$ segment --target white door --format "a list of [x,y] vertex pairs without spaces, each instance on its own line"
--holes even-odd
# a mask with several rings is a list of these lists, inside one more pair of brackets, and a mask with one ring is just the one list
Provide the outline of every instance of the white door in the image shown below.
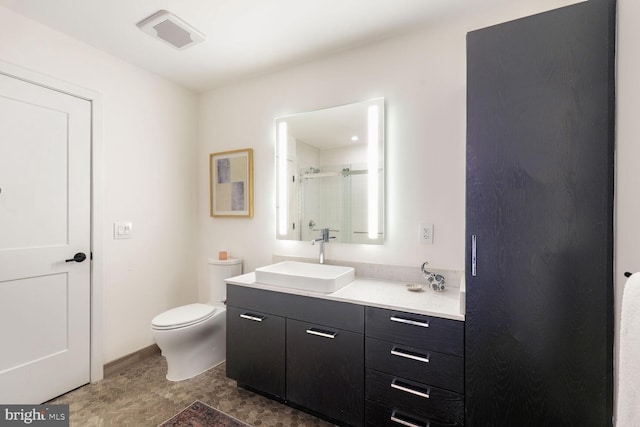
[[[33,404],[40,403],[90,382],[90,207],[91,105],[89,101],[0,74],[0,402],[4,404],[16,403]],[[77,253],[85,253],[88,259],[83,262],[69,261]]]

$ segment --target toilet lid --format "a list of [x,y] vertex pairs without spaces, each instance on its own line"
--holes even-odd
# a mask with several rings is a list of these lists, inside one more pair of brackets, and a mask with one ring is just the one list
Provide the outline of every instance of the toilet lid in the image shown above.
[[152,321],[152,327],[159,329],[168,329],[186,326],[192,324],[198,323],[210,317],[216,312],[216,308],[210,305],[198,303],[194,303],[171,309],[156,316]]

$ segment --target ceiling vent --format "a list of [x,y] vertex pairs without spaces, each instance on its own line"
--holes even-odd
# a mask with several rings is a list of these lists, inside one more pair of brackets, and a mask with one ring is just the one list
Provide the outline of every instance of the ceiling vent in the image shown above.
[[181,50],[205,40],[205,35],[178,17],[165,10],[160,10],[137,24],[140,29],[146,33],[164,42],[177,49]]

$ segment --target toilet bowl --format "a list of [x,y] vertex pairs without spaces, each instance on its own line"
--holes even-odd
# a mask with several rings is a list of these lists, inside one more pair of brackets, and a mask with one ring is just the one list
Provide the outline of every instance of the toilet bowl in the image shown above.
[[226,285],[224,280],[242,273],[242,260],[232,259],[223,261],[215,260],[209,260],[209,298],[208,303],[195,303],[185,305],[168,310],[154,317],[151,323],[153,338],[160,349],[167,362],[167,370],[166,379],[173,381],[181,381],[195,376],[217,365],[226,359],[226,308],[223,302],[226,298]]

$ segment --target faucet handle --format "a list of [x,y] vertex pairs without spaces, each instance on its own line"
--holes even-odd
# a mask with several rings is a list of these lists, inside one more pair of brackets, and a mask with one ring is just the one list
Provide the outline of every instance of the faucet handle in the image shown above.
[[330,236],[329,234],[331,230],[328,228],[321,228],[323,229],[319,229],[320,233],[320,237],[316,239],[311,240],[311,244],[315,246],[315,242],[329,242],[330,240],[334,240],[337,238],[334,236]]

